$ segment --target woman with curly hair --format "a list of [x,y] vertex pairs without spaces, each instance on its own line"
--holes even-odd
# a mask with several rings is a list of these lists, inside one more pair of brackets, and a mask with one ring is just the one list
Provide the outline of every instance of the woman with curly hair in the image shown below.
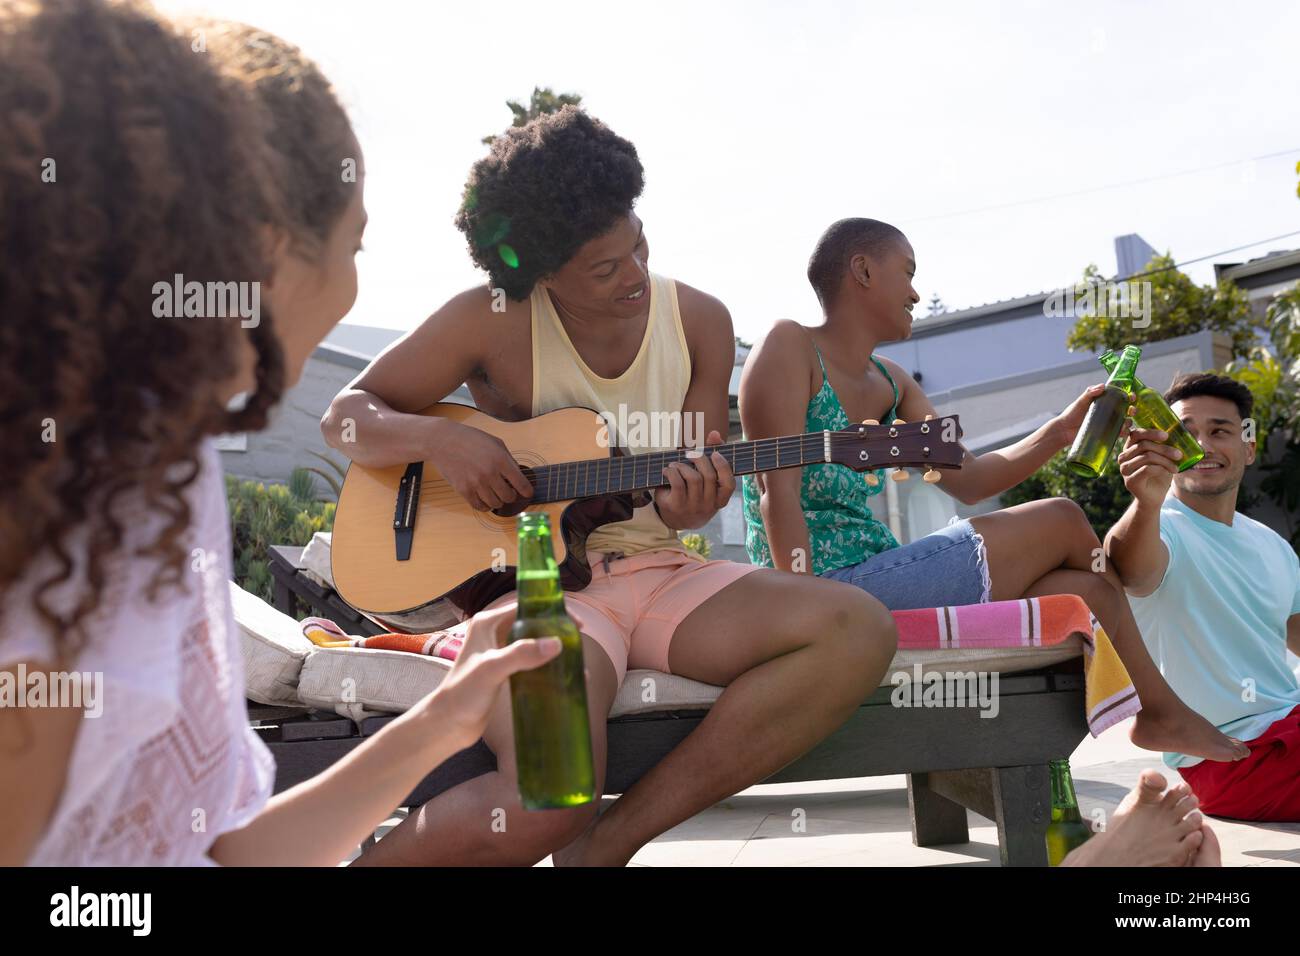
[[[359,146],[326,80],[295,48],[248,28],[211,26],[210,53],[141,4],[108,0],[0,0],[0,432],[7,453],[0,458],[0,798],[0,864],[335,864],[352,850],[433,766],[479,738],[496,691],[509,674],[553,657],[559,642],[532,642],[466,659],[438,690],[328,771],[272,799],[273,760],[247,725],[242,663],[229,599],[230,537],[215,434],[259,428],[316,345],[352,306],[356,292],[355,254],[365,222]],[[62,687],[50,700],[27,690]]]

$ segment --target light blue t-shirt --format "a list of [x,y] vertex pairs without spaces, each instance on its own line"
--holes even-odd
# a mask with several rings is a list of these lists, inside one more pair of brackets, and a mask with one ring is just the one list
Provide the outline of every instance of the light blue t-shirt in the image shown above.
[[[1203,516],[1178,499],[1171,490],[1161,509],[1160,535],[1169,552],[1169,563],[1160,586],[1148,597],[1130,597],[1132,608],[1148,649],[1172,689],[1188,705],[1228,735],[1248,742],[1300,705],[1300,685],[1286,661],[1287,618],[1300,612],[1300,560],[1283,538],[1263,524],[1236,512],[1231,526]],[[1202,759],[1169,752],[1163,758],[1169,767],[1192,766]]]

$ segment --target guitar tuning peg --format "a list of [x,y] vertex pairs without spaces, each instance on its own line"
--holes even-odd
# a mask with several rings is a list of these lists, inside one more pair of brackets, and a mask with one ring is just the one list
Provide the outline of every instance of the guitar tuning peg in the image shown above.
[[897,482],[908,480],[910,477],[909,473],[904,469],[900,467],[891,472],[891,478]]
[[881,423],[875,419],[867,419],[862,422],[863,425],[873,426],[877,426]]
[[874,471],[865,472],[864,479],[867,485],[873,487],[877,486],[879,483],[879,478]]
[[893,426],[894,425],[907,423],[902,418],[897,418],[892,421]]
[[925,472],[923,477],[925,482],[930,483],[936,483],[940,481],[942,476],[941,472],[933,468],[929,468]]

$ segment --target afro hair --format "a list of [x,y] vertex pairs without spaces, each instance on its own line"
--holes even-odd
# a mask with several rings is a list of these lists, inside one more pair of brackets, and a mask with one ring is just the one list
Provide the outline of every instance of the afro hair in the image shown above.
[[490,153],[472,167],[455,224],[465,234],[473,261],[488,273],[493,288],[501,288],[516,302],[528,298],[539,279],[553,274],[573,257],[582,245],[608,231],[629,213],[644,187],[643,169],[633,145],[578,108],[569,106],[542,116],[495,138]]

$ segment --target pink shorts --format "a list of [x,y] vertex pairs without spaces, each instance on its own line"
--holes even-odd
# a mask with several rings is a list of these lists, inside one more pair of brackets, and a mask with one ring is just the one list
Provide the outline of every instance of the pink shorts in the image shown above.
[[[565,592],[566,607],[581,632],[596,640],[614,665],[620,685],[630,667],[669,672],[669,647],[676,629],[689,614],[716,593],[761,566],[721,560],[702,561],[681,550],[661,549],[613,559],[606,566],[598,553],[591,554],[593,579],[585,590]],[[513,591],[488,605],[488,609],[515,605],[515,596]]]

